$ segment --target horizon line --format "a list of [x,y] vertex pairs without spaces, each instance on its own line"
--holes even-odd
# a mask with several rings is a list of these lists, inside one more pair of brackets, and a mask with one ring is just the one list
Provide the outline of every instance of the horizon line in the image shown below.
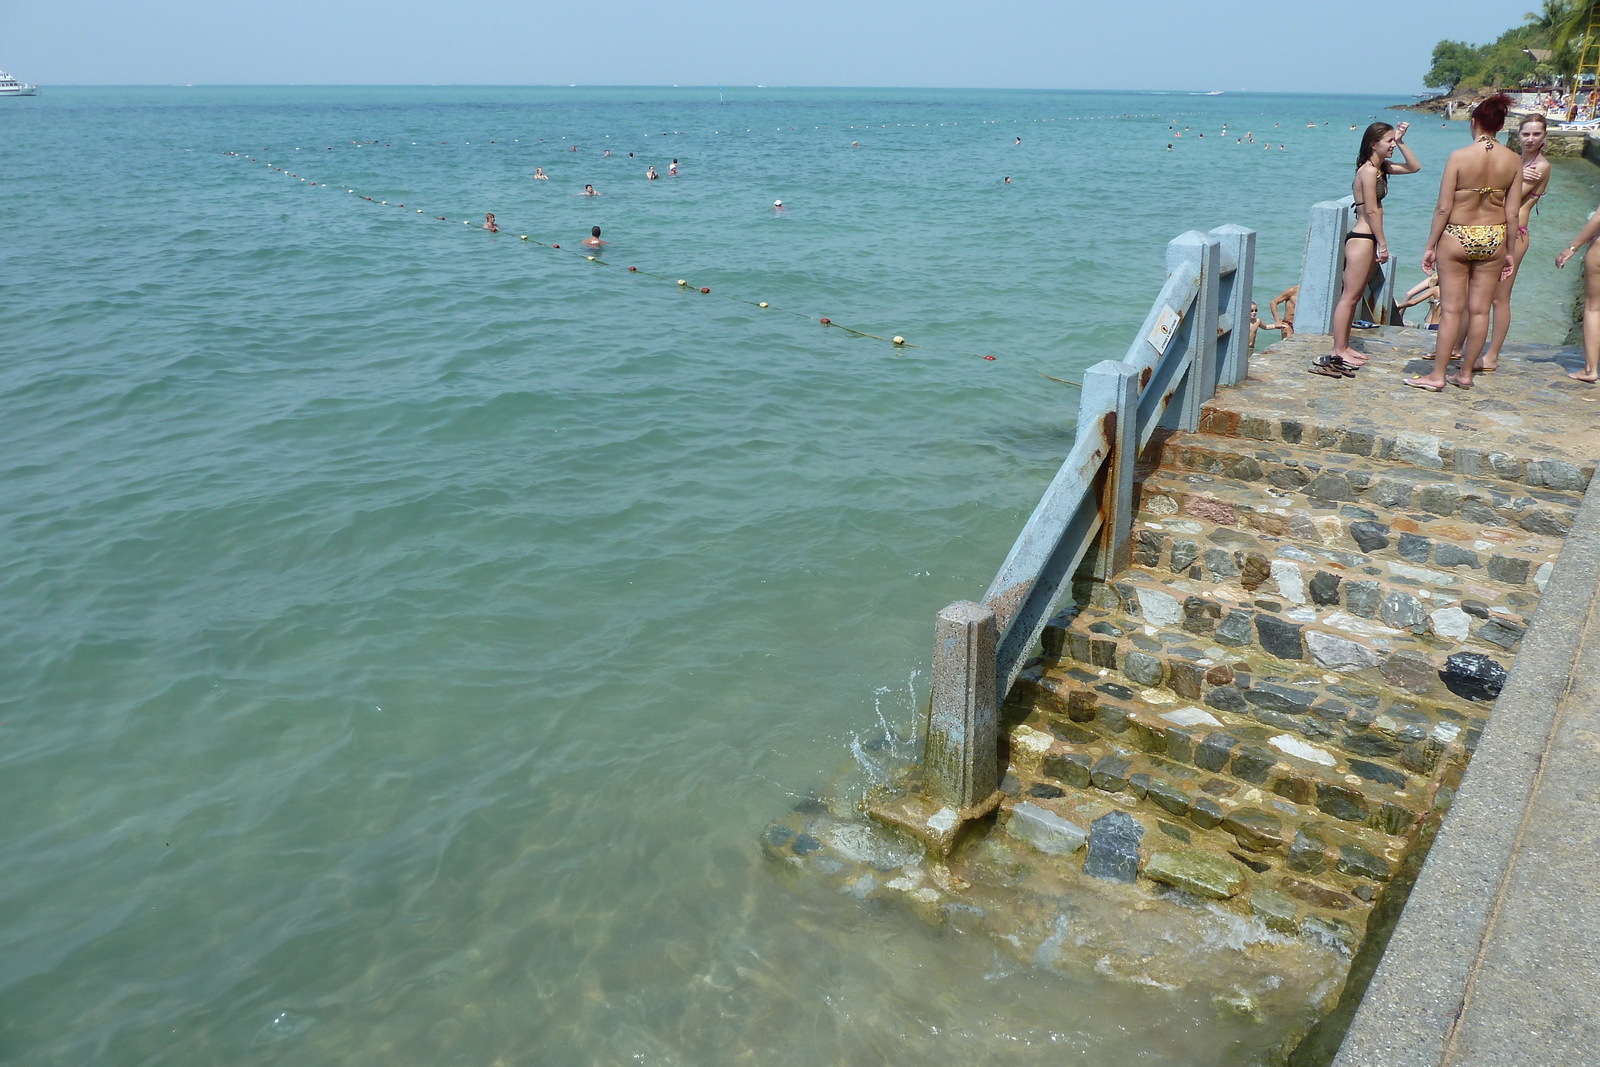
[[488,83],[462,82],[420,83],[354,82],[265,82],[211,83],[143,82],[127,83],[63,82],[38,88],[79,89],[119,88],[265,88],[522,89],[584,89],[722,91],[730,89],[795,91],[801,90],[995,92],[1043,93],[1056,94],[1092,93],[1144,95],[1276,95],[1370,97],[1444,95],[1442,91],[1425,90],[1420,92],[1397,89],[1391,91],[1343,92],[1320,90],[1265,89],[1127,88],[976,86],[856,85],[797,84],[783,85],[748,83],[692,84],[614,83]]

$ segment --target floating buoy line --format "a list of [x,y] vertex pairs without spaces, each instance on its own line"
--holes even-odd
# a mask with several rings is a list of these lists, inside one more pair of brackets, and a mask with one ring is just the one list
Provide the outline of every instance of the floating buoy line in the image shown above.
[[[932,353],[997,362],[999,357],[990,353],[963,352],[913,344],[902,335],[885,337],[838,323],[826,316],[816,316],[786,308],[775,308],[767,301],[756,301],[733,294],[717,292],[724,298],[763,310],[770,310],[819,324],[824,328],[840,330],[852,336],[882,342],[896,350],[919,349]],[[601,267],[615,266],[590,253],[565,249],[557,242],[542,242],[519,232],[518,242],[552,250]],[[241,152],[227,151],[226,156],[254,163],[261,163],[274,172],[312,187],[338,188],[331,183],[314,181],[307,177]],[[693,286],[686,278],[673,278],[629,265],[626,273],[671,283],[681,291],[697,291],[703,295],[714,295],[711,286]],[[393,207],[408,214],[425,215],[431,220],[448,221],[449,216],[436,214],[398,202],[394,204],[358,192],[346,186],[345,192],[375,206]],[[1081,383],[1039,372],[1035,372],[1055,382],[1081,388]],[[508,228],[503,226],[492,232],[510,235]],[[461,220],[464,226],[473,227],[473,220]]]

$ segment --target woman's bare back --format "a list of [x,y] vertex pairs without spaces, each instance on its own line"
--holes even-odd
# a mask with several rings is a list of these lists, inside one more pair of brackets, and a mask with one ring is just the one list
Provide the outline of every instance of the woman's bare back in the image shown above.
[[1505,224],[1506,220],[1506,193],[1521,177],[1521,157],[1499,143],[1476,141],[1472,145],[1457,150],[1448,158],[1447,167],[1454,169],[1455,177],[1454,201],[1449,220],[1451,224],[1464,226]]

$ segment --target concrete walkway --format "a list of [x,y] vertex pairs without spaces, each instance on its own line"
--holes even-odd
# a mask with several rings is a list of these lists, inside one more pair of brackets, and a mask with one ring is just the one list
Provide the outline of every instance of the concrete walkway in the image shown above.
[[1335,1063],[1337,1067],[1416,1067],[1440,1065],[1592,1065],[1600,1062],[1600,935],[1590,911],[1600,877],[1600,571],[1600,500],[1591,488],[1565,543],[1535,619],[1476,753]]

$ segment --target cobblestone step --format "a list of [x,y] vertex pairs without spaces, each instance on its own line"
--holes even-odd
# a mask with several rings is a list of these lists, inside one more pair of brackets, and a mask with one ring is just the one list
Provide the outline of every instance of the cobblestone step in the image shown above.
[[1425,586],[1377,566],[1351,572],[1239,551],[1228,562],[1238,561],[1240,574],[1229,582],[1213,584],[1141,567],[1129,568],[1111,582],[1093,589],[1092,604],[1113,613],[1110,623],[1135,634],[1143,627],[1176,627],[1188,635],[1187,644],[1201,641],[1239,650],[1258,650],[1283,661],[1303,661],[1329,671],[1352,675],[1370,669],[1397,685],[1383,669],[1384,660],[1396,653],[1412,653],[1441,667],[1448,656],[1465,651],[1499,658],[1514,652],[1531,618],[1533,607],[1507,608],[1495,587],[1457,584]]
[[[1286,542],[1327,565],[1353,572],[1372,566],[1383,567],[1401,582],[1451,584],[1445,573],[1467,584],[1517,587],[1530,594],[1543,587],[1561,547],[1561,538],[1510,527],[1485,527],[1456,519],[1386,508],[1314,500],[1298,493],[1195,472],[1151,471],[1137,485],[1139,511],[1133,548],[1141,564],[1191,571],[1190,577],[1219,581],[1233,577],[1227,554],[1243,549],[1272,559]],[[1175,555],[1171,548],[1184,540],[1194,541],[1200,552],[1190,561],[1186,547]],[[1280,558],[1310,562],[1292,552]]]
[[[1178,433],[1154,444],[1145,457],[1148,464],[1170,472],[1185,471],[1211,475],[1294,493],[1324,509],[1350,504],[1442,517],[1455,517],[1480,527],[1509,527],[1547,536],[1564,537],[1582,497],[1577,492],[1510,484],[1492,479],[1399,466],[1277,442],[1262,443],[1212,435]],[[1219,515],[1230,505],[1219,501]]]
[[[1286,896],[1342,914],[1359,929],[1367,907],[1405,858],[1410,835],[1433,806],[1439,775],[1389,776],[1380,784],[1323,763],[1329,754],[1305,745],[1306,759],[1273,748],[1273,733],[1242,717],[1187,708],[1149,706],[1135,697],[1108,696],[1058,670],[1028,672],[1020,698],[1030,711],[1026,721],[1012,728],[1006,789],[1017,802],[1038,806],[1086,827],[1108,807],[1119,807],[1135,815],[1149,829],[1181,845],[1228,853]],[[1462,761],[1461,746],[1438,757]]]
[[1531,448],[1519,455],[1510,443],[1503,450],[1457,445],[1438,435],[1409,431],[1385,431],[1364,417],[1338,413],[1339,424],[1321,424],[1313,417],[1304,420],[1276,418],[1231,409],[1224,395],[1202,409],[1200,433],[1262,443],[1296,446],[1329,454],[1325,462],[1336,463],[1359,458],[1379,460],[1424,471],[1436,471],[1476,478],[1490,477],[1512,484],[1577,492],[1585,489],[1594,470],[1593,462],[1575,463],[1553,458],[1535,458]]
[[[1352,679],[1292,670],[1271,661],[1230,657],[1223,649],[1176,646],[1164,658],[1096,633],[1086,661],[1072,655],[1076,640],[1064,642],[1061,659],[1044,657],[1024,673],[1029,698],[1076,721],[1097,722],[1118,735],[1131,728],[1140,748],[1209,770],[1219,756],[1214,752],[1198,763],[1208,730],[1248,726],[1251,733],[1228,732],[1235,745],[1249,737],[1274,747],[1290,768],[1298,761],[1324,767],[1332,777],[1382,785],[1360,809],[1359,821],[1374,817],[1391,788],[1408,789],[1412,776],[1430,777],[1454,744],[1463,755],[1476,745],[1488,709],[1443,691],[1439,696],[1415,695]],[[1147,722],[1128,715],[1133,703],[1153,708],[1156,719]],[[1165,672],[1165,686],[1145,685],[1157,669]]]

